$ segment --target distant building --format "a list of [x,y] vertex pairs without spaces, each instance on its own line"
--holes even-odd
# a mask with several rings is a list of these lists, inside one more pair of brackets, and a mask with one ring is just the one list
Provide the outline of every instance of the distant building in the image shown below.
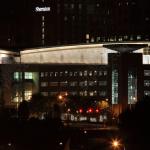
[[0,50],[0,103],[6,107],[16,107],[19,102],[24,99],[29,100],[34,93],[40,93],[47,97],[57,95],[61,93],[67,93],[74,96],[93,97],[97,100],[108,100],[110,104],[112,104],[114,110],[117,114],[127,107],[132,107],[138,100],[142,99],[144,95],[150,95],[150,51],[149,42],[129,43],[118,43],[90,44],[66,46],[48,47],[21,50],[20,54],[4,50]]
[[125,0],[127,1],[119,0],[55,0],[12,0],[2,0],[0,7],[0,18],[1,22],[0,27],[0,48],[13,48],[17,50],[17,48],[22,48],[44,46],[51,46],[71,44],[89,43],[110,42],[135,41],[150,41],[150,11],[149,7],[150,3],[148,0]]

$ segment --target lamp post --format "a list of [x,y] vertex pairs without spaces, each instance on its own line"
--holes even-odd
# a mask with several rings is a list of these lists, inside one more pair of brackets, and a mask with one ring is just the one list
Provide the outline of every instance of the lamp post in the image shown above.
[[64,106],[66,106],[65,101],[66,103],[67,99],[68,93],[67,92],[59,94],[57,98],[59,106],[60,106],[61,112],[62,114],[64,111]]

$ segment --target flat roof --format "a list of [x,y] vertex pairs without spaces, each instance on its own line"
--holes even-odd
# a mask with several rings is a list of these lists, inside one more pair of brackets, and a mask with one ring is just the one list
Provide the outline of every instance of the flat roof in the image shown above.
[[80,49],[93,48],[102,48],[102,47],[113,50],[120,52],[125,51],[125,49],[126,47],[126,50],[131,51],[138,50],[136,49],[147,47],[145,46],[150,46],[150,41],[138,41],[140,42],[134,41],[136,42],[132,41],[134,42],[109,42],[103,43],[91,44],[93,43],[89,44],[85,44],[69,45],[58,46],[50,47],[41,47],[25,49],[19,52],[23,55],[24,54],[34,53],[45,52],[53,51],[70,50]]

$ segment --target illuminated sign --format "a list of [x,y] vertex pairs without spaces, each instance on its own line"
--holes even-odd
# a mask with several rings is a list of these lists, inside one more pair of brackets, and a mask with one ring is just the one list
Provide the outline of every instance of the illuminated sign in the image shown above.
[[49,12],[50,11],[50,7],[35,7],[35,11],[38,12]]

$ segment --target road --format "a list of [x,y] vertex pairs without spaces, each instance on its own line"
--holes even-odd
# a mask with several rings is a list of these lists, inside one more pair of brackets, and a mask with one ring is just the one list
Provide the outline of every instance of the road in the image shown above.
[[117,127],[103,127],[99,126],[96,124],[91,124],[93,125],[87,124],[81,124],[79,123],[75,125],[72,124],[71,131],[72,132],[68,138],[67,142],[65,143],[64,150],[111,150],[113,149],[111,143],[113,138],[119,137],[119,131]]

